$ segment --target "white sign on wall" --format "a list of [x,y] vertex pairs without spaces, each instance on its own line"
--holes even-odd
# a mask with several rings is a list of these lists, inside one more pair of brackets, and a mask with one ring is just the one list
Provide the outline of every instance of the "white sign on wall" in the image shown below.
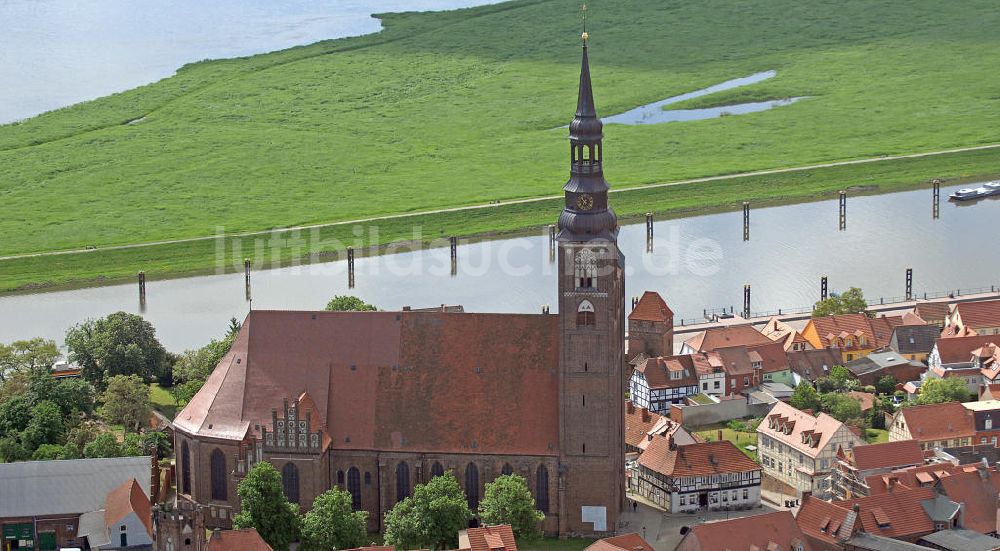
[[593,530],[597,532],[602,532],[607,531],[607,512],[605,506],[582,506],[581,508],[582,522],[588,522],[593,523]]

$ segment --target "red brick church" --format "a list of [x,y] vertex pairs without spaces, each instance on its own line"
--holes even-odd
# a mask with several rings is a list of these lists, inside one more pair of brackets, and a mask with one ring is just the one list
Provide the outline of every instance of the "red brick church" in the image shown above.
[[613,533],[624,501],[624,258],[617,246],[618,222],[608,203],[608,185],[602,171],[602,123],[596,113],[585,44],[576,115],[570,126],[571,174],[565,186],[565,206],[559,218],[559,314],[489,314],[438,312],[349,312],[251,311],[232,349],[175,421],[179,498],[204,506],[206,526],[228,528],[240,504],[235,487],[255,462],[270,461],[281,473],[287,498],[308,508],[316,496],[335,485],[351,493],[355,508],[370,511],[370,530],[381,530],[384,514],[419,484],[445,472],[454,472],[475,512],[486,483],[507,472],[526,477],[539,509],[546,514],[545,531],[564,535]]

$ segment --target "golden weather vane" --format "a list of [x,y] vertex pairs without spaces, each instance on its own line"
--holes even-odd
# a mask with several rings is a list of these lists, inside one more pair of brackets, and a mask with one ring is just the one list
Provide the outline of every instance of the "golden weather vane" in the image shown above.
[[581,9],[582,13],[583,27],[583,32],[581,36],[584,43],[586,44],[589,39],[589,34],[587,31],[587,5],[583,4]]

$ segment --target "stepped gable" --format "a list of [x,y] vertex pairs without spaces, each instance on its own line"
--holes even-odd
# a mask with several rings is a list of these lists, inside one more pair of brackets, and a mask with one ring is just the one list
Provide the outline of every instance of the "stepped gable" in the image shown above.
[[178,429],[196,435],[240,441],[254,426],[270,420],[273,408],[280,408],[283,398],[308,394],[309,406],[323,418],[314,420],[326,427],[332,449],[360,449],[542,455],[558,454],[558,383],[559,341],[558,316],[535,314],[478,314],[430,312],[323,312],[254,310],[247,317],[236,342],[203,387],[175,419]]

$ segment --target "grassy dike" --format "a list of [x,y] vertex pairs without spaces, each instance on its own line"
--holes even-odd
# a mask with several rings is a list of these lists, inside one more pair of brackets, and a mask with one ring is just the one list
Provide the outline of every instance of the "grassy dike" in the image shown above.
[[[108,283],[132,279],[142,269],[151,280],[217,272],[220,257],[226,271],[241,271],[242,259],[249,256],[264,266],[287,264],[295,257],[301,262],[335,260],[341,244],[378,251],[380,246],[413,240],[414,228],[419,228],[424,241],[451,236],[494,237],[526,231],[553,223],[562,204],[557,199],[528,203],[502,205],[483,209],[392,219],[361,225],[328,226],[316,232],[319,239],[302,241],[303,247],[296,249],[290,241],[275,242],[267,237],[203,241],[0,261],[0,292]],[[641,190],[625,190],[612,194],[612,203],[622,220],[635,219],[650,211],[669,218],[738,208],[743,200],[752,201],[754,207],[834,198],[840,189],[850,189],[852,195],[892,192],[929,186],[930,179],[944,176],[947,185],[970,179],[997,177],[1000,172],[1000,149],[990,149],[911,159],[903,159],[760,176],[743,177]],[[558,193],[559,181],[550,186]],[[261,248],[253,249],[255,241]]]

